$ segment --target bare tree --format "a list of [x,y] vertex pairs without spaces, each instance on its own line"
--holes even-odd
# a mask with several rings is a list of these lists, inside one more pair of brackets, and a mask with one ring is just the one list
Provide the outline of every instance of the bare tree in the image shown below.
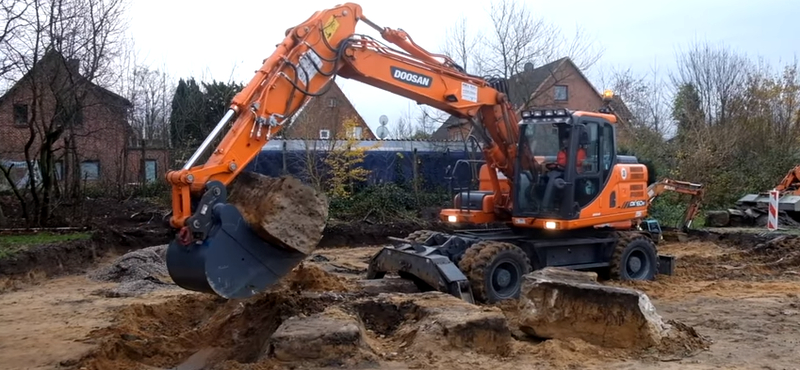
[[669,135],[671,131],[670,109],[671,105],[670,96],[668,96],[668,88],[657,66],[651,66],[649,73],[637,74],[629,68],[612,68],[609,73],[602,73],[600,77],[600,84],[612,90],[616,99],[625,105],[616,106],[625,112],[617,112],[625,126],[650,130],[661,135]]
[[[542,17],[536,17],[527,4],[511,0],[494,0],[490,4],[488,11],[491,26],[489,30],[472,34],[468,33],[467,20],[463,18],[449,29],[440,49],[452,58],[466,66],[467,71],[473,74],[498,77],[511,81],[511,99],[521,105],[526,105],[549,89],[539,86],[543,82],[527,73],[525,65],[542,66],[568,56],[580,71],[585,71],[597,63],[604,53],[581,27],[576,27],[576,33],[571,37],[565,36],[561,28]],[[554,85],[573,74],[553,69],[547,72],[550,76],[550,83]]]
[[8,46],[7,42],[15,39],[20,36],[20,30],[25,28],[26,24],[26,20],[23,16],[27,13],[32,4],[32,0],[0,0],[0,28],[0,79],[13,70],[14,60],[9,54]]
[[476,31],[474,34],[470,32],[469,22],[466,18],[462,17],[451,27],[446,30],[444,42],[440,48],[442,53],[447,55],[468,72],[480,73],[477,69],[477,49],[482,35],[481,31]]
[[702,110],[706,113],[707,124],[720,124],[725,122],[730,110],[730,105],[737,95],[741,94],[744,87],[748,72],[753,66],[746,56],[738,53],[725,45],[696,42],[689,44],[687,50],[679,51],[676,56],[677,65],[676,71],[671,77],[675,89],[686,84],[690,84],[696,88],[700,98]]
[[[36,179],[40,176],[29,176],[28,189],[35,214],[28,220],[39,223],[46,222],[50,215],[56,176],[55,162],[58,155],[66,156],[64,173],[75,175],[70,188],[72,196],[77,196],[80,172],[76,141],[79,136],[92,134],[82,124],[86,108],[100,103],[93,95],[95,83],[114,80],[115,71],[108,62],[117,57],[126,25],[123,18],[126,4],[121,0],[32,0],[18,18],[19,24],[12,38],[2,41],[15,79],[21,79],[17,85],[27,98],[25,124],[28,129],[28,139],[22,149],[29,174],[40,173],[41,183]],[[107,109],[124,109],[124,107],[110,107]]]
[[145,184],[147,180],[146,165],[148,147],[160,149],[165,149],[169,140],[169,119],[171,112],[171,101],[174,90],[171,79],[165,72],[142,65],[138,65],[133,68],[131,75],[133,82],[128,98],[133,104],[130,120],[134,133],[131,138],[136,141],[128,143],[133,147],[138,147],[141,153],[140,164],[140,183]]
[[[439,50],[457,62],[470,74],[501,79],[508,81],[509,97],[517,110],[528,108],[544,95],[551,93],[552,87],[579,73],[587,70],[598,62],[604,53],[581,27],[576,27],[575,35],[567,36],[559,26],[542,17],[537,17],[527,3],[511,0],[492,0],[487,11],[490,26],[487,30],[475,31],[468,26],[476,22],[462,18],[447,30]],[[449,117],[447,113],[422,105],[418,121],[423,125],[441,126]],[[561,63],[554,63],[568,56],[578,69],[562,68]]]

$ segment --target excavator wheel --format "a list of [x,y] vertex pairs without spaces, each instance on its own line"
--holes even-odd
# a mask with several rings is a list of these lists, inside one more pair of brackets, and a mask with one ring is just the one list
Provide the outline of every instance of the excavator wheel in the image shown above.
[[460,261],[459,268],[467,277],[470,283],[475,301],[479,302],[492,303],[504,300],[519,298],[523,276],[531,271],[531,264],[529,258],[522,249],[515,245],[509,243],[493,241],[481,241],[474,244],[467,249]]
[[656,247],[653,241],[645,235],[634,232],[623,232],[618,234],[619,238],[610,263],[611,278],[618,280],[653,280],[659,269],[659,260]]

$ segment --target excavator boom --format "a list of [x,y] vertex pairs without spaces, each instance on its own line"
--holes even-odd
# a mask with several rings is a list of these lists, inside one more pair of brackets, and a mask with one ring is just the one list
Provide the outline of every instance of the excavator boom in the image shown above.
[[[228,111],[182,169],[167,173],[167,179],[172,186],[172,226],[180,231],[168,250],[167,261],[172,280],[186,289],[210,292],[229,298],[252,295],[274,283],[305,257],[303,253],[272,245],[258,238],[250,228],[244,227],[241,213],[227,202],[226,188],[271,138],[275,137],[308,100],[325,93],[336,76],[353,79],[400,95],[470,121],[483,141],[483,148],[495,194],[495,207],[509,208],[508,195],[501,193],[496,169],[512,180],[518,140],[517,117],[505,94],[497,88],[503,84],[467,74],[448,57],[432,54],[417,45],[404,31],[380,27],[365,17],[360,6],[351,2],[315,13],[300,24],[288,30],[284,39],[256,72],[252,79],[233,99]],[[379,31],[382,37],[400,49],[392,48],[368,36],[355,34],[355,27],[360,21]],[[205,163],[197,163],[218,136],[224,132],[223,138]]]
[[691,198],[684,214],[684,216],[679,226],[682,231],[687,231],[698,213],[705,193],[705,188],[703,184],[668,179],[664,179],[650,185],[648,189],[649,204],[652,204],[657,197],[665,192],[678,192],[676,193],[691,195]]

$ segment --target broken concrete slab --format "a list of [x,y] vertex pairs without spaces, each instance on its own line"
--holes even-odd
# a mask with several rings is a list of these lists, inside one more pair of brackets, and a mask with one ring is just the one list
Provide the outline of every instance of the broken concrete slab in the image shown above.
[[321,313],[305,317],[293,317],[283,322],[269,340],[269,354],[282,361],[310,361],[335,362],[343,359],[356,357],[357,355],[371,352],[364,339],[364,329],[356,318],[346,313],[337,307],[333,307]]
[[599,346],[619,348],[645,348],[659,345],[664,337],[668,334],[670,328],[657,313],[648,296],[642,292],[632,289],[599,285],[596,273],[575,271],[560,268],[548,267],[532,272],[524,277],[520,302],[520,329],[529,335],[547,339],[558,339],[577,338]]
[[416,294],[381,294],[376,297],[365,298],[350,304],[368,328],[379,335],[404,337],[400,347],[406,351],[424,353],[434,348],[441,348],[443,344],[452,349],[470,349],[480,353],[507,354],[510,348],[511,334],[505,316],[498,307],[483,307],[467,303],[451,295],[435,291]]
[[244,171],[229,186],[228,202],[238,209],[244,219],[263,240],[310,255],[322,239],[328,216],[328,198],[324,193],[303,183],[295,177],[285,176],[274,178],[253,172]]

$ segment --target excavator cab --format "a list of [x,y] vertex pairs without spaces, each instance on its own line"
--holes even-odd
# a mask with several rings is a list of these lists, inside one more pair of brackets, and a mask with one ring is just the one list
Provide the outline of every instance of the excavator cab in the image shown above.
[[[520,128],[519,152],[527,154],[518,156],[516,160],[516,185],[514,199],[513,216],[520,218],[541,218],[571,220],[580,217],[581,210],[591,204],[598,196],[602,187],[607,181],[611,172],[611,165],[615,160],[614,132],[611,123],[600,115],[573,114],[565,109],[545,109],[522,112]],[[532,165],[522,162],[531,160],[536,162]]]

